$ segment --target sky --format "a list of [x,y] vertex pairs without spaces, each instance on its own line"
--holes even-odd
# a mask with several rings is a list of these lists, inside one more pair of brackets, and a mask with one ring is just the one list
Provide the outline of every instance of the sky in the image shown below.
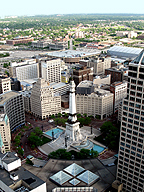
[[34,15],[41,15],[62,14],[66,14],[93,13],[129,13],[144,14],[144,0],[138,0],[134,1],[130,0],[118,0],[120,1],[114,0],[38,0],[40,1],[34,0],[23,0],[25,1],[19,0],[0,0],[0,16],[1,18],[5,16],[13,16]]

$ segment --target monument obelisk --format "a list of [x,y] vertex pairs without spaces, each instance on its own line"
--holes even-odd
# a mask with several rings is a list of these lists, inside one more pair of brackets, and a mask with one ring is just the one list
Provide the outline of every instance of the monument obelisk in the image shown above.
[[76,107],[75,92],[75,84],[73,80],[70,82],[70,86],[69,101],[69,115],[68,120],[66,124],[66,130],[65,134],[69,141],[70,140],[72,142],[77,142],[81,140],[82,136],[80,132],[79,124],[81,123],[77,122]]

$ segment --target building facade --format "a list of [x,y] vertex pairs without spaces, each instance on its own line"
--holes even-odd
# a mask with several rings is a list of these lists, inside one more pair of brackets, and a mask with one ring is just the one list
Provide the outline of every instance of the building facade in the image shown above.
[[120,138],[119,157],[118,159],[117,178],[123,185],[124,190],[128,192],[143,192],[144,190],[144,134],[144,49],[129,65],[128,79],[128,83],[127,96],[123,101],[122,112],[121,127]]
[[31,111],[33,115],[39,118],[44,119],[48,117],[53,114],[56,114],[61,113],[61,96],[56,96],[53,91],[53,89],[45,79],[38,79],[37,83],[35,85],[32,90],[30,98],[31,107]]
[[3,149],[4,153],[6,151],[10,151],[11,138],[10,127],[9,120],[7,116],[8,115],[2,114],[0,114],[0,134],[2,142],[4,147],[3,146],[4,151]]
[[76,86],[82,81],[86,80],[93,81],[93,68],[88,68],[85,66],[83,66],[83,68],[82,66],[80,70],[80,68],[76,69],[73,70],[73,79],[76,85]]
[[0,94],[4,93],[11,90],[11,86],[10,77],[2,76],[0,76]]
[[113,94],[108,91],[100,89],[95,89],[95,92],[87,95],[82,95],[78,94],[76,95],[76,99],[77,113],[84,114],[86,113],[89,116],[99,116],[101,120],[102,119],[110,115],[112,115],[113,111]]
[[93,58],[88,61],[90,62],[87,62],[87,66],[89,67],[93,67],[93,73],[96,75],[104,74],[105,73],[105,69],[111,68],[111,57],[104,58],[98,57],[94,59]]
[[8,116],[11,131],[13,131],[17,128],[20,127],[25,124],[25,120],[24,107],[23,97],[22,94],[14,91],[11,91],[4,93],[0,95],[0,114],[4,114]]
[[35,39],[31,38],[27,38],[23,37],[24,38],[15,38],[12,40],[6,40],[6,44],[11,45],[22,44],[26,44],[33,41]]
[[37,64],[35,59],[30,59],[32,60],[27,60],[23,62],[18,63],[14,62],[16,63],[11,63],[11,66],[9,68],[10,77],[17,77],[18,80],[22,80],[29,79],[38,78],[38,62]]
[[126,99],[127,93],[127,82],[116,82],[112,84],[111,83],[110,89],[111,93],[115,94],[114,95],[113,100],[114,112],[118,110],[119,104],[125,97]]
[[49,83],[54,82],[59,83],[57,82],[61,82],[61,60],[59,59],[53,59],[44,61],[42,59],[41,64],[42,78],[46,79]]
[[105,69],[105,75],[111,75],[111,84],[115,82],[119,82],[117,81],[123,82],[124,78],[125,78],[124,75],[125,74],[127,69],[120,69],[113,67],[114,68]]

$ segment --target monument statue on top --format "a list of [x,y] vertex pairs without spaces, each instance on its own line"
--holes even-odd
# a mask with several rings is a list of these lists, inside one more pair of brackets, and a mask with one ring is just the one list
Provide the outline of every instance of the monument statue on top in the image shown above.
[[69,101],[69,114],[68,121],[66,123],[66,130],[65,135],[68,139],[69,140],[72,142],[76,142],[76,143],[80,141],[81,139],[82,141],[82,137],[79,126],[80,123],[78,122],[77,121],[76,109],[75,92],[75,84],[73,80],[70,82],[70,86]]

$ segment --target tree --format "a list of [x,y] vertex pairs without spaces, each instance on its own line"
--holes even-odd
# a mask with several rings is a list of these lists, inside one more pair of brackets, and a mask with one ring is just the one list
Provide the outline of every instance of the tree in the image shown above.
[[91,122],[91,121],[90,117],[86,117],[84,123],[85,125],[89,125]]
[[58,113],[57,116],[60,117],[63,115],[60,113]]
[[41,136],[43,133],[39,127],[35,127],[34,132],[37,134],[35,135]]
[[18,155],[19,153],[22,157],[24,153],[24,152],[21,147],[18,147]]

